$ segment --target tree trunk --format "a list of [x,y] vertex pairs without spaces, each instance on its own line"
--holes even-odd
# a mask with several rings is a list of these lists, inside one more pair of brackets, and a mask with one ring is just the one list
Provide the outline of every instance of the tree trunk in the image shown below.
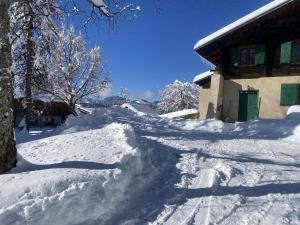
[[8,37],[10,24],[9,21],[8,9],[11,2],[10,0],[0,0],[0,65],[0,173],[7,171],[16,165],[16,157],[17,153],[14,136],[13,127],[13,79],[12,74],[10,69],[11,65],[11,48]]
[[34,17],[32,10],[31,11],[30,1],[27,0],[25,3],[27,8],[26,10],[28,14],[28,22],[27,22],[25,30],[27,42],[27,60],[26,65],[25,84],[26,114],[26,128],[28,132],[30,128],[30,123],[32,115],[32,107],[33,103],[32,94],[32,81],[34,61],[34,56],[33,35],[33,15]]
[[74,116],[78,116],[78,113],[76,111],[76,104],[71,102],[70,101],[69,106],[70,110]]

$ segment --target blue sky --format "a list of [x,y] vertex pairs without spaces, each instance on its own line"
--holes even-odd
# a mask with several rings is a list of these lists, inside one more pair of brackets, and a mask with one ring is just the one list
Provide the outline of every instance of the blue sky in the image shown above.
[[[118,95],[121,87],[126,87],[134,98],[148,98],[152,100],[158,99],[159,91],[167,84],[175,80],[187,81],[191,82],[194,76],[209,69],[193,51],[193,47],[199,39],[206,36],[239,18],[272,1],[269,0],[161,0],[135,0],[142,7],[138,17],[133,20],[120,23],[117,28],[113,31],[108,32],[107,29],[98,29],[94,26],[89,27],[87,37],[90,45],[97,45],[101,46],[103,59],[110,69],[112,78],[112,94]],[[162,10],[157,10],[157,5]]]

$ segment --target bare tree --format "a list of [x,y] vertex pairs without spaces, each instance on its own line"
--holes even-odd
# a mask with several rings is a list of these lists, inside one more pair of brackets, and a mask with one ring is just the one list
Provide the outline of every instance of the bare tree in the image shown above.
[[11,2],[8,0],[0,0],[0,65],[0,172],[4,172],[15,166],[16,162],[16,156],[17,154],[13,130],[13,112],[12,108],[13,104],[13,77],[10,69],[12,61],[11,60],[11,48],[9,40],[9,18],[8,11]]
[[75,105],[82,99],[92,95],[97,95],[105,89],[109,85],[109,80],[102,64],[100,60],[100,47],[95,47],[88,51],[86,42],[83,36],[76,34],[74,28],[71,27],[69,30],[63,30],[58,34],[58,38],[54,45],[51,46],[49,58],[44,61],[46,67],[47,65],[47,76],[46,80],[35,84],[37,88],[38,88],[69,104],[70,108],[75,115]]

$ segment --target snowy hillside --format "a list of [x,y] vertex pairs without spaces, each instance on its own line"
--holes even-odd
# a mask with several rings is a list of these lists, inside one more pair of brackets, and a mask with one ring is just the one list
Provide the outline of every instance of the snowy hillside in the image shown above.
[[220,224],[228,225],[285,224],[300,225],[300,115],[297,109],[291,109],[288,117],[284,120],[249,121],[244,123],[228,124],[214,120],[199,121],[142,116],[121,107],[97,110],[94,114],[77,117],[70,117],[62,127],[54,131],[45,131],[39,136],[26,136],[23,132],[17,135],[19,155],[18,167],[11,172],[0,176],[1,189],[0,194],[0,225],[17,225],[21,224],[34,225],[54,224],[59,225],[140,225],[144,224],[185,225],[195,224],[199,225]]
[[158,114],[157,110],[155,108],[152,104],[139,102],[134,101],[136,102],[125,103],[120,107],[122,107],[127,109],[141,116],[148,115],[153,116],[157,116]]

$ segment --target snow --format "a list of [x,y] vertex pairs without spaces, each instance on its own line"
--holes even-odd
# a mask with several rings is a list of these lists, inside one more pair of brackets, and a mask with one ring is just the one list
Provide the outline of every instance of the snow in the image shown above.
[[108,7],[104,2],[103,0],[89,0],[94,6],[99,8],[103,13],[104,14],[107,16],[111,15],[110,14],[108,8]]
[[168,123],[173,126],[174,126],[179,129],[187,131],[207,131],[216,133],[217,132],[221,133],[222,132],[231,131],[235,129],[235,125],[233,124],[228,124],[218,120],[201,120],[201,121],[190,119],[176,119],[178,120],[173,120]]
[[87,223],[89,221],[100,221],[111,215],[112,209],[117,208],[119,203],[126,197],[125,193],[132,178],[140,168],[140,155],[139,150],[136,146],[135,135],[131,126],[127,124],[112,123],[100,129],[60,135],[25,143],[18,145],[19,157],[18,167],[11,172],[0,177],[1,184],[6,184],[1,188],[0,199],[0,220],[2,225],[21,224],[51,224],[62,225]]
[[194,48],[195,51],[214,41],[219,38],[224,36],[229,33],[234,31],[266,15],[276,10],[277,9],[282,7],[296,0],[275,0],[270,3],[247,15],[238,20],[223,28],[204,38],[198,41]]
[[161,114],[160,117],[171,118],[169,119],[173,118],[177,118],[186,116],[196,114],[198,113],[198,110],[194,109],[186,109],[178,111],[165,114]]
[[52,101],[59,102],[65,102],[60,99],[50,94],[40,94],[33,97],[34,100],[38,100],[44,102],[54,102]]
[[76,111],[79,113],[88,114],[92,114],[92,113],[95,109],[93,108],[85,107],[79,104],[74,105],[76,106]]
[[0,176],[0,225],[17,225],[21,224],[34,225],[50,224],[63,225],[100,225],[139,225],[143,224],[156,225],[224,224],[228,225],[281,224],[300,225],[300,153],[299,149],[300,139],[300,114],[296,106],[292,106],[288,117],[283,120],[257,120],[232,124],[226,123],[216,120],[196,120],[172,119],[138,114],[122,107],[115,107],[104,109],[97,109],[91,114],[82,115],[78,117],[70,116],[62,127],[52,131],[42,130],[39,135],[36,131],[29,135],[23,132],[17,134],[19,158],[18,167],[9,173]]
[[151,104],[144,103],[137,101],[136,102],[124,103],[121,107],[125,108],[134,112],[141,116],[147,115],[151,115],[154,116],[158,115],[157,111],[155,110]]
[[[38,94],[32,97],[32,99],[36,101],[40,101],[45,103],[54,102],[65,102],[60,99],[50,94]],[[14,97],[18,99],[26,98],[25,97],[25,95],[22,95],[18,90],[18,92],[14,94],[16,95]]]
[[300,106],[299,105],[295,105],[290,107],[289,108],[287,112],[287,115],[290,115],[296,113],[300,113]]
[[211,71],[207,71],[198,75],[194,78],[193,83],[196,83],[207,78],[212,76],[212,75],[215,73]]

